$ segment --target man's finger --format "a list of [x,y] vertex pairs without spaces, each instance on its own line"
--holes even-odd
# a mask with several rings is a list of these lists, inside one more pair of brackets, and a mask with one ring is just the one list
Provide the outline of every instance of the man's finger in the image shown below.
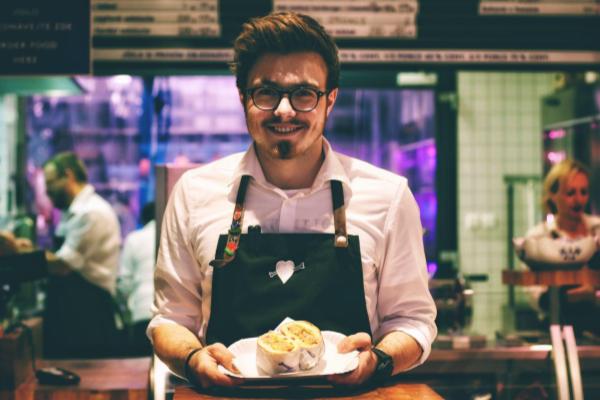
[[363,351],[370,348],[372,344],[371,338],[369,334],[362,332],[349,336],[343,339],[337,346],[338,352],[342,353],[346,353],[355,350]]
[[215,343],[215,344],[209,347],[209,353],[217,363],[221,365],[232,372],[240,374],[240,372],[233,363],[234,356],[223,344],[219,343]]
[[361,384],[368,379],[372,372],[369,372],[368,367],[369,352],[364,351],[359,354],[359,363],[356,369],[347,373],[341,374],[329,375],[328,380],[334,384],[345,385],[349,385],[349,386]]
[[225,386],[229,387],[236,386],[242,383],[244,381],[237,378],[231,377],[222,373],[215,367],[205,371],[205,375],[201,379],[201,383],[204,388],[207,388],[213,386]]
[[350,385],[354,383],[357,379],[358,371],[356,370],[347,373],[330,375],[328,379],[331,383],[339,385]]

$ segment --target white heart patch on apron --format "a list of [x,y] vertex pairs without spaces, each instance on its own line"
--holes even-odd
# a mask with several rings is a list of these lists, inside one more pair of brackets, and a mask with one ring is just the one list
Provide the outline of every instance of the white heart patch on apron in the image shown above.
[[284,285],[289,280],[293,274],[295,270],[295,265],[293,261],[289,260],[284,261],[282,260],[277,262],[275,270],[278,276]]

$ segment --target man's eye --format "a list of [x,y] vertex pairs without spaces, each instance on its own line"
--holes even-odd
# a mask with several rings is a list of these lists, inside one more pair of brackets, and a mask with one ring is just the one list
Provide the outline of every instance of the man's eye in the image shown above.
[[309,89],[302,88],[295,90],[294,93],[293,93],[295,97],[313,97],[315,96],[315,92]]
[[277,97],[278,95],[277,91],[273,89],[269,88],[260,88],[255,91],[255,96],[273,97]]

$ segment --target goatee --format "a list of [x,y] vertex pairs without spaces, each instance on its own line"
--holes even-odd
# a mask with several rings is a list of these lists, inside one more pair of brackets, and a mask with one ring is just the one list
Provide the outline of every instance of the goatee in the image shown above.
[[277,143],[277,148],[278,154],[280,159],[287,159],[289,156],[291,149],[291,144],[287,141],[281,141]]

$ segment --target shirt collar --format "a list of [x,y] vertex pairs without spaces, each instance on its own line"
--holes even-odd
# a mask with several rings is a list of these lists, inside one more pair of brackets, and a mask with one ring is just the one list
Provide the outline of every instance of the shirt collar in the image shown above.
[[[339,180],[343,185],[346,198],[351,195],[350,179],[345,168],[343,166],[337,153],[333,151],[329,142],[324,137],[323,144],[325,158],[310,190],[312,192],[319,190],[323,185],[327,184],[332,180]],[[233,173],[229,185],[231,188],[231,194],[236,195],[242,175],[250,175],[256,183],[267,188],[273,189],[277,188],[267,181],[257,157],[254,145],[253,143],[243,156]]]
[[87,201],[95,192],[94,188],[90,184],[86,184],[82,189],[75,197],[71,203],[68,209],[68,213],[74,213],[86,203]]

